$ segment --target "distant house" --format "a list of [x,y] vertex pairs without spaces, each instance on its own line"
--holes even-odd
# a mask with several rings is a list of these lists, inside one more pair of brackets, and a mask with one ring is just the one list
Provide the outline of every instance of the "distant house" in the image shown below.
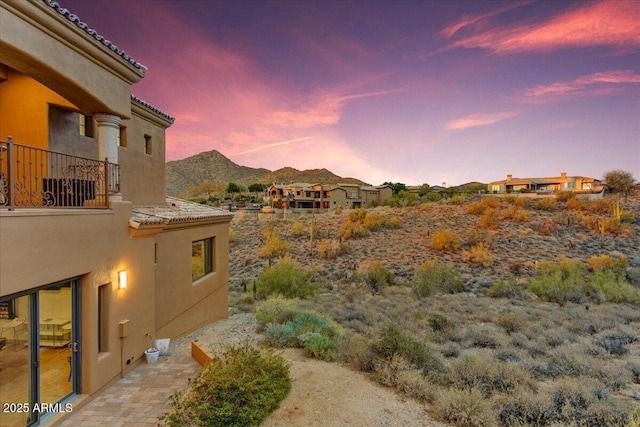
[[531,178],[514,178],[511,174],[507,175],[506,179],[492,182],[487,185],[487,189],[489,193],[533,192],[538,193],[550,193],[562,191],[585,192],[600,192],[603,188],[602,183],[598,180],[593,178],[580,176],[567,176],[566,171],[555,177]]
[[278,184],[274,183],[267,189],[267,197],[270,205],[277,208],[306,209],[326,209],[338,207],[349,208],[371,207],[385,204],[387,199],[392,196],[392,188],[388,186],[361,186],[357,184],[335,184],[331,185],[302,183]]

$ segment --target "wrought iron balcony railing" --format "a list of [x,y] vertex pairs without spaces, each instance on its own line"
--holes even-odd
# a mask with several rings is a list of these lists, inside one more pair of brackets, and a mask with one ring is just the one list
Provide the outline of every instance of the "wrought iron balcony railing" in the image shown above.
[[78,208],[107,209],[109,205],[109,194],[120,193],[119,165],[112,163],[59,153],[14,143],[10,137],[7,141],[0,141],[0,209],[39,208]]

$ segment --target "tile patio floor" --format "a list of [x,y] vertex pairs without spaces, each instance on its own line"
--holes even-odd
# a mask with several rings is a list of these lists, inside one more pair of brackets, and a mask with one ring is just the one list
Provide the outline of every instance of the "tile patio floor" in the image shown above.
[[88,403],[76,411],[59,425],[67,427],[75,427],[80,426],[87,427],[100,426],[155,427],[164,425],[159,418],[170,410],[170,395],[177,389],[186,389],[189,378],[193,378],[203,368],[189,355],[161,356],[156,364],[150,365],[144,362],[136,367],[125,376],[101,392]]

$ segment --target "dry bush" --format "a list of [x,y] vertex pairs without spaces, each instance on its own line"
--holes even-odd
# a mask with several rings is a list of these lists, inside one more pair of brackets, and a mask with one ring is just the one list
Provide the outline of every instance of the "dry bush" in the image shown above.
[[570,191],[563,191],[556,194],[556,199],[559,201],[563,202],[567,202],[571,200],[575,200],[576,199],[576,195],[574,192]]
[[387,220],[385,226],[391,229],[399,229],[403,227],[403,222],[401,218],[397,216],[393,216]]
[[600,255],[593,255],[586,260],[587,268],[590,271],[600,270],[601,271],[610,271],[619,274],[624,274],[626,271],[628,263],[627,257],[621,254],[617,254],[613,256],[606,254]]
[[591,212],[598,214],[607,214],[612,212],[613,202],[611,199],[597,199],[589,202],[587,209]]
[[330,260],[335,259],[341,253],[342,247],[341,243],[339,241],[332,239],[325,239],[327,240],[322,240],[317,243],[317,247],[318,255],[322,258]]
[[484,267],[489,267],[493,264],[494,260],[493,255],[489,249],[488,246],[481,242],[471,247],[470,251],[463,251],[462,255],[464,260],[470,262],[480,265]]
[[531,199],[527,197],[518,197],[515,202],[515,205],[519,207],[524,209],[530,206]]
[[435,403],[435,410],[438,418],[445,422],[457,427],[495,427],[497,424],[497,418],[491,401],[484,398],[482,393],[476,389],[469,390],[443,390],[439,395]]
[[447,230],[439,231],[434,234],[433,238],[430,243],[430,247],[437,250],[442,251],[453,251],[459,249],[460,245],[460,240],[456,234],[452,230],[448,229]]
[[306,235],[307,233],[307,228],[305,225],[298,221],[294,221],[291,225],[291,231],[293,236],[296,237],[301,237]]
[[442,264],[436,259],[426,261],[416,268],[411,284],[415,293],[418,298],[422,298],[439,293],[448,293],[452,294],[464,291],[464,283],[459,273],[455,268],[443,263]]
[[533,204],[533,208],[537,210],[546,211],[551,211],[555,210],[556,206],[556,200],[552,198],[543,198],[536,200],[537,201]]
[[401,391],[407,395],[424,402],[432,402],[435,398],[433,387],[423,375],[422,370],[414,368],[407,360],[406,358],[400,355],[393,355],[391,360],[378,360],[375,364],[373,378],[378,382],[386,386],[394,388]]
[[490,208],[486,209],[478,221],[478,226],[484,228],[491,229],[495,229],[499,228],[500,224],[500,217],[497,209]]
[[513,220],[519,222],[528,222],[531,218],[530,214],[525,210],[521,208],[514,206],[510,206],[510,207],[502,211],[501,215],[503,219],[508,219]]
[[375,212],[368,212],[363,220],[363,224],[365,228],[371,231],[374,231],[382,228],[386,221],[386,217],[385,216]]
[[521,330],[527,326],[528,322],[521,313],[509,312],[503,312],[498,315],[497,324],[504,329],[507,334],[510,335]]

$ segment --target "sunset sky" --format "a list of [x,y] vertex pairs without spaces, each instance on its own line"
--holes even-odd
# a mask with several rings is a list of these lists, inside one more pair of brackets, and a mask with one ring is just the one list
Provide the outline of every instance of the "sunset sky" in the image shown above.
[[455,185],[473,181],[487,182],[504,179],[507,173],[517,177],[558,176],[560,172],[601,178],[606,171],[624,168],[640,179],[640,1],[526,1],[292,1],[124,0],[57,0],[65,8],[149,69],[146,77],[131,89],[135,95],[177,118],[167,133],[167,160],[182,159],[214,148],[238,164],[274,170],[286,166],[303,169],[324,167],[341,176],[358,178],[375,185],[387,181],[410,184]]

